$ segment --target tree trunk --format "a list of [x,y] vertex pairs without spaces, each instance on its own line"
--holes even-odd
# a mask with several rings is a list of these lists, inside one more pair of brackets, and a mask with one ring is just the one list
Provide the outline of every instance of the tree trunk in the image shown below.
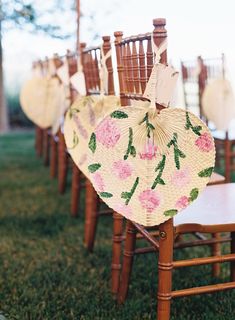
[[[4,85],[3,66],[3,55],[2,44],[1,19],[0,22],[0,133],[3,133],[8,131],[9,129],[9,125],[8,112],[6,104],[5,96],[4,91]],[[0,20],[2,16],[1,11],[1,0],[0,3]]]
[[[7,108],[4,91],[3,71],[3,61],[2,42],[2,30],[1,17],[0,19],[0,133],[7,132],[9,129],[9,124]],[[0,0],[0,14],[2,18],[1,2]]]

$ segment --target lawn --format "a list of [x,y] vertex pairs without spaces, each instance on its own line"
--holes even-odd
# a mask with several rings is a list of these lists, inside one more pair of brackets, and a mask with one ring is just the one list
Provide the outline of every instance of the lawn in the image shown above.
[[[94,254],[88,254],[83,246],[83,236],[84,222],[83,211],[77,219],[69,217],[70,199],[70,193],[69,186],[65,195],[61,196],[57,191],[57,181],[49,178],[49,169],[42,165],[42,160],[35,157],[34,144],[34,134],[30,132],[16,132],[0,137],[0,320],[5,318],[9,320],[79,320],[143,320],[156,318],[156,304],[157,260],[155,254],[141,255],[135,258],[129,296],[124,306],[117,306],[110,292],[110,274],[112,235],[112,219],[108,217],[101,218],[98,230],[96,246]],[[235,320],[235,291],[228,291],[215,294],[176,299],[172,304],[172,320]],[[210,266],[203,266],[177,270],[174,274],[174,288],[181,288],[212,283]],[[176,258],[183,258],[203,255],[205,249],[186,249],[176,252]],[[224,264],[222,275],[224,281],[229,281],[228,265]]]

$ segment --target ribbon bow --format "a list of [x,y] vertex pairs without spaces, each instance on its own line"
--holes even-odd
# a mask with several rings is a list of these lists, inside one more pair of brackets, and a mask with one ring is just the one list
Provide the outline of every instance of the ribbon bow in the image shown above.
[[155,43],[153,38],[153,34],[152,36],[152,46],[154,54],[154,63],[151,74],[145,89],[144,96],[148,95],[147,94],[148,91],[150,96],[150,98],[149,96],[151,102],[150,104],[150,108],[155,108],[155,96],[157,80],[157,67],[155,67],[159,64],[161,57],[162,53],[167,50],[167,40],[165,39],[158,48],[156,44]]
[[101,95],[103,95],[108,92],[108,71],[106,63],[107,59],[111,57],[111,48],[105,55],[104,53],[102,45],[101,47],[101,51],[100,68],[100,89]]

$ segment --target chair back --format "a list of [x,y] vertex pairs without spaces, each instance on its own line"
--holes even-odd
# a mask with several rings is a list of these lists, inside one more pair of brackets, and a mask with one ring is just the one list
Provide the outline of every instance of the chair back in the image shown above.
[[[124,106],[130,104],[131,100],[141,100],[145,101],[149,99],[143,97],[144,92],[153,67],[153,61],[154,55],[152,45],[152,33],[141,34],[134,36],[123,38],[123,32],[119,31],[114,33],[115,38],[115,42],[117,62],[117,68],[119,81],[121,105]],[[165,19],[154,19],[153,22],[154,27],[153,34],[153,40],[157,47],[166,39],[167,35],[165,27]],[[165,50],[161,56],[160,62],[166,64],[167,60],[167,54]]]
[[184,98],[185,104],[187,110],[189,109],[200,116],[200,118],[206,118],[203,116],[201,100],[203,92],[208,82],[219,77],[224,77],[225,71],[224,54],[222,54],[221,57],[216,58],[204,59],[200,56],[196,60],[190,61],[181,61],[181,67],[183,87]]
[[[100,61],[102,57],[102,52],[105,56],[111,49],[111,44],[109,36],[103,36],[102,50],[100,46],[89,48],[85,48],[85,47],[81,49],[82,54],[81,62],[82,62],[85,79],[86,85],[87,95],[96,94],[101,94],[101,84],[100,73],[101,65]],[[115,92],[114,89],[113,68],[112,63],[112,57],[110,56],[106,61],[106,66],[108,73],[108,89],[106,94],[110,95],[114,95]]]
[[202,101],[201,103],[203,93],[206,86],[209,82],[217,78],[224,78],[225,76],[225,58],[223,53],[220,57],[214,58],[203,59],[200,55],[198,58],[198,63],[200,72],[198,77],[199,93],[199,102],[200,112],[202,115]]

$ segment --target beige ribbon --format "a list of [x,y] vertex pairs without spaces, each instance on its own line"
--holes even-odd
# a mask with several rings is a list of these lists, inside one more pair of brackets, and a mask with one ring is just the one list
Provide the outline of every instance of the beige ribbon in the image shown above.
[[77,59],[77,72],[83,72],[83,66],[81,62],[81,59],[80,54]]
[[102,45],[101,47],[101,51],[100,68],[100,73],[99,71],[100,79],[100,94],[103,95],[108,93],[108,73],[107,64],[106,66],[107,59],[111,57],[111,48],[105,55],[104,53]]
[[[156,66],[160,63],[162,53],[167,50],[167,40],[165,39],[158,48],[156,44],[155,43],[153,37],[153,33],[152,36],[152,47],[155,55],[154,58],[154,63],[150,77],[148,82],[146,86],[146,90],[149,83],[150,85],[150,81],[153,81],[154,78],[154,83],[152,84],[150,100],[151,101],[150,106],[150,108],[155,108],[155,96],[157,80],[156,76],[157,68]],[[145,96],[145,93],[144,94]]]

